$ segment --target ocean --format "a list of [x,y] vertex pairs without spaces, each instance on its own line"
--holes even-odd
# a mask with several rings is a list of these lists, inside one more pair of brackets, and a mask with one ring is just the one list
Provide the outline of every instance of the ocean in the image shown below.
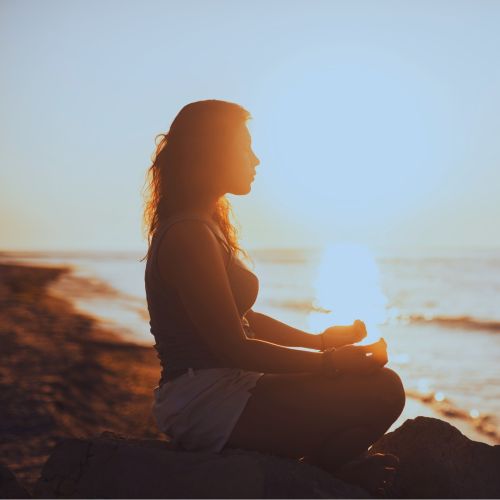
[[[402,378],[407,394],[450,418],[459,419],[475,429],[475,437],[490,443],[500,443],[500,250],[448,252],[430,256],[406,255],[376,255],[360,245],[331,245],[323,248],[247,249],[252,259],[247,264],[259,279],[259,294],[253,309],[312,333],[318,333],[328,326],[336,324],[350,324],[355,318],[365,321],[369,335],[364,344],[382,337],[388,342],[389,367],[397,371]],[[43,265],[68,265],[73,270],[54,285],[53,291],[71,299],[77,308],[96,317],[126,339],[152,347],[154,340],[149,330],[149,318],[145,296],[143,254],[136,252],[7,252],[0,252],[0,260]]]

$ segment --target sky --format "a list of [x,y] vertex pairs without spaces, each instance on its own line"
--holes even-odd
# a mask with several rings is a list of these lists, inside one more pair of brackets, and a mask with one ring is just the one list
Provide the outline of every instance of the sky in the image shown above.
[[190,101],[220,99],[240,103],[253,115],[248,123],[254,151],[261,160],[251,192],[244,196],[229,194],[244,247],[316,246],[334,243],[361,245],[368,247],[435,248],[500,247],[500,64],[500,1],[383,1],[296,1],[266,0],[247,2],[193,0],[171,1],[40,1],[1,0],[0,11],[0,250],[147,250],[142,224],[143,192],[157,133],[166,133],[179,110]]

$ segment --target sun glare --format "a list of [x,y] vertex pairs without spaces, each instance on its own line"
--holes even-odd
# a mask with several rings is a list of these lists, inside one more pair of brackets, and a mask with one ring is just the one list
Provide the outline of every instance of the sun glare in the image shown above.
[[[358,318],[366,323],[368,336],[359,344],[364,344],[376,341],[380,336],[377,326],[385,321],[386,317],[385,308],[387,300],[380,288],[378,267],[372,253],[365,247],[359,245],[347,244],[331,244],[325,247],[317,267],[317,273],[314,285],[316,292],[315,306],[320,310],[312,312],[309,317],[309,324],[312,330],[321,330],[332,325],[348,325]],[[326,313],[321,310],[330,311]]]

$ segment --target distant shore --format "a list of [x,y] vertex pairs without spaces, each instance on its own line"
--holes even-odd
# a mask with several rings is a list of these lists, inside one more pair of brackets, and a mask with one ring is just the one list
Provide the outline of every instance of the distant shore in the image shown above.
[[[57,442],[64,437],[84,437],[96,436],[106,430],[134,437],[168,439],[157,430],[151,414],[152,390],[157,385],[160,374],[160,365],[153,348],[124,340],[119,334],[101,324],[90,316],[77,311],[70,301],[50,293],[50,285],[72,269],[64,266],[45,266],[21,265],[10,263],[0,263],[0,344],[2,348],[2,362],[0,366],[0,438],[2,445],[2,456],[0,460],[14,472],[21,483],[30,491],[39,475],[44,462]],[[414,398],[407,398],[407,404],[403,413],[390,430],[397,428],[407,419],[420,415],[432,416],[446,420],[460,428],[457,420],[453,421]],[[477,437],[463,430],[472,440]]]
[[167,439],[156,428],[151,416],[152,392],[159,380],[159,363],[154,349],[123,341],[118,335],[100,325],[90,317],[76,312],[69,302],[53,296],[47,291],[47,286],[70,269],[63,267],[36,267],[0,263],[0,342],[2,353],[0,368],[0,417],[2,452],[0,461],[9,467],[30,492],[53,446],[62,438],[95,436],[106,430],[137,437]]

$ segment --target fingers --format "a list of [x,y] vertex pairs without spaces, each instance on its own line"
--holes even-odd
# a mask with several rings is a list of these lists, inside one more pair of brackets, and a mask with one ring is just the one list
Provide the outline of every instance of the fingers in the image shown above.
[[[357,371],[360,371],[366,374],[371,374],[377,371],[385,364],[381,358],[376,356],[372,353],[367,353],[360,349],[360,354],[359,363],[357,363]],[[362,345],[358,347],[363,347]]]
[[374,354],[375,358],[382,366],[386,364],[388,362],[387,345],[384,340],[385,339],[381,339],[379,347],[376,348]]
[[378,353],[369,353],[365,357],[367,365],[369,370],[374,371],[383,367],[388,361],[387,352],[380,352]]
[[375,348],[375,347],[379,345],[380,341],[381,340],[374,342],[370,344],[365,344],[364,346],[360,346],[362,347],[368,352],[369,352]]
[[383,366],[388,362],[388,358],[387,351],[384,350],[383,352],[375,356],[375,360]]
[[353,323],[355,338],[359,341],[366,337],[367,335],[366,326],[364,322],[360,320],[355,320]]
[[375,348],[365,353],[365,357],[366,357],[382,365],[386,364],[388,362],[388,358],[387,351],[384,346],[380,348]]
[[370,374],[378,370],[386,364],[388,360],[384,345],[380,343],[381,347],[373,349],[367,352],[366,346],[358,346],[352,345],[344,346],[338,349],[333,353],[332,360],[335,367],[342,371],[353,373],[366,373]]
[[380,338],[379,340],[373,343],[364,345],[365,346],[359,346],[364,348],[367,353],[372,352],[372,353],[381,352],[386,350],[387,345],[384,339]]

